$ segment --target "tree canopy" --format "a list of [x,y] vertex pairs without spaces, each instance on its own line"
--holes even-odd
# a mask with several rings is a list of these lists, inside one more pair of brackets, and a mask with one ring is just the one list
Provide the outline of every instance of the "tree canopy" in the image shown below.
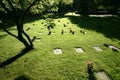
[[[34,47],[32,42],[28,34],[24,31],[23,27],[24,23],[24,17],[25,17],[27,12],[29,11],[31,7],[35,5],[38,1],[41,1],[39,0],[1,0],[0,3],[1,7],[5,10],[2,11],[7,14],[6,15],[10,16],[8,17],[11,18],[16,25],[17,29],[17,32],[19,33],[15,34],[11,33],[10,31],[6,29],[4,24],[3,22],[2,27],[4,30],[6,32],[10,35],[14,37],[24,44],[26,48],[31,49]],[[9,26],[8,24],[7,26]]]
[[[111,12],[113,14],[117,12],[119,9],[120,11],[120,0],[0,0],[0,14],[1,14],[0,16],[3,20],[5,15],[9,16],[9,18],[13,20],[13,21],[16,25],[16,26],[18,33],[19,34],[13,34],[10,32],[4,27],[6,25],[2,25],[2,27],[4,30],[5,31],[12,36],[16,38],[24,44],[26,48],[30,48],[31,47],[32,49],[33,45],[33,44],[28,34],[24,31],[23,27],[24,23],[24,18],[28,13],[31,14],[42,14],[50,12],[60,12],[77,11],[79,14],[86,15],[90,13],[98,10],[99,12],[99,10],[106,11],[104,10]],[[25,36],[26,38],[23,37]],[[9,26],[8,24],[7,26]]]

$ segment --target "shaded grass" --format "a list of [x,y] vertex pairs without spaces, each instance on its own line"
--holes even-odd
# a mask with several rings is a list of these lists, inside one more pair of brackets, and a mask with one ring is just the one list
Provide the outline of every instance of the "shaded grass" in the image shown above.
[[[31,39],[35,36],[42,39],[41,42],[34,41],[35,49],[31,51],[30,51],[23,55],[19,57],[13,62],[1,68],[0,69],[0,79],[5,80],[16,80],[22,78],[24,78],[32,80],[87,80],[89,76],[87,72],[87,62],[89,61],[93,61],[94,63],[94,67],[96,71],[103,69],[113,80],[119,80],[120,78],[120,67],[119,62],[120,62],[119,58],[120,56],[118,51],[118,53],[114,52],[110,49],[103,46],[103,43],[108,43],[112,44],[116,46],[119,46],[119,41],[118,34],[116,38],[114,31],[118,31],[119,27],[118,26],[120,23],[117,21],[111,21],[115,18],[92,18],[72,17],[62,17],[57,19],[54,19],[54,20],[56,24],[55,28],[51,31],[56,33],[52,35],[48,35],[48,31],[45,25],[45,21],[44,19],[37,20],[33,22],[24,24],[25,28],[24,26],[25,31],[28,27],[32,28],[28,31],[26,31],[31,37]],[[3,38],[0,39],[0,64],[1,64],[13,57],[19,55],[20,51],[23,50],[24,46],[17,40],[14,38],[8,35]],[[60,48],[63,50],[63,54],[59,55],[54,54],[53,51],[54,48]],[[83,53],[77,53],[74,48],[76,47],[81,47],[86,51]],[[98,46],[104,50],[101,52],[97,52],[97,51],[93,49],[93,46]],[[112,32],[109,32],[109,27],[112,29],[110,25],[108,25],[108,23],[113,24],[111,25],[115,26]],[[101,23],[104,29],[99,29],[95,26],[99,25],[96,23]],[[75,34],[73,35],[69,33],[69,28],[72,28],[75,32]],[[84,34],[80,33],[80,30],[85,30],[88,34]],[[66,33],[62,35],[61,32],[62,28]],[[16,33],[16,30],[10,29],[11,32]],[[4,35],[7,33],[5,33],[1,31],[0,34]],[[38,34],[39,32],[43,32],[43,34]],[[63,24],[67,24],[66,28]],[[107,19],[106,23],[102,23],[106,20]],[[27,18],[27,23],[29,20],[29,18]],[[114,38],[114,40],[112,39],[110,38]],[[44,22],[43,24],[40,23]],[[106,34],[111,33],[108,35]],[[60,22],[57,21],[60,20]],[[66,23],[69,22],[69,24]],[[35,24],[37,25],[32,25]],[[16,27],[11,27],[14,28]],[[43,28],[45,29],[40,29]]]

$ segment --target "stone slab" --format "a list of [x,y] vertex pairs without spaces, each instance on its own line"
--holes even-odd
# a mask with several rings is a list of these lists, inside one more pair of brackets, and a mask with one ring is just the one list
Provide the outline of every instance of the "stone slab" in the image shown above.
[[53,50],[54,54],[62,54],[62,50],[58,48],[59,49],[55,49]]
[[120,51],[119,48],[118,48],[114,46],[109,46],[109,48],[110,48],[114,51],[118,51],[116,52]]
[[36,38],[36,41],[40,42],[42,39],[40,38]]
[[110,80],[110,79],[105,72],[100,72],[102,71],[96,73],[96,75],[97,79],[100,80]]
[[43,32],[39,32],[38,34],[43,34]]
[[77,53],[81,53],[85,51],[81,48],[75,48],[75,49]]
[[44,28],[41,28],[42,31]]
[[97,51],[103,51],[100,47],[96,46],[94,47],[93,48]]
[[55,32],[50,33],[53,34],[55,34]]

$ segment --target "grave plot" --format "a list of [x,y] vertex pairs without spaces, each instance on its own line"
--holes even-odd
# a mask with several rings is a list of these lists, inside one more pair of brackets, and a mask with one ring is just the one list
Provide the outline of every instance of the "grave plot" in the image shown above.
[[120,50],[120,49],[112,45],[110,45],[106,43],[102,44],[106,47],[110,48],[111,49],[116,52],[119,52]]
[[45,28],[40,28],[42,30]]
[[51,34],[55,34],[55,32],[51,32]]
[[93,48],[97,51],[103,51],[100,47],[96,46],[94,47]]
[[81,48],[79,47],[77,47],[75,48],[75,49],[77,53],[81,53],[85,51]]
[[54,54],[62,54],[62,49],[58,48],[53,50]]
[[39,32],[38,34],[43,34],[43,32]]
[[109,48],[110,48],[114,51],[119,52],[120,51],[119,48],[118,48],[114,46],[109,46]]
[[66,34],[68,32],[65,32],[62,28],[61,33],[62,34]]
[[110,80],[110,79],[105,72],[101,71],[97,72],[95,74],[98,80]]
[[37,38],[34,40],[40,42],[42,39],[43,38]]

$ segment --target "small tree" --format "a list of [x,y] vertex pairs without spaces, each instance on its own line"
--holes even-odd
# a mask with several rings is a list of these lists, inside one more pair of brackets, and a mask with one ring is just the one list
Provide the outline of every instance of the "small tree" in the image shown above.
[[[30,9],[33,5],[35,5],[36,2],[41,0],[31,0],[33,1],[29,0],[0,0],[0,3],[1,7],[5,10],[3,10],[8,16],[9,14],[9,16],[13,21],[15,24],[17,28],[17,33],[18,31],[17,35],[14,34],[9,31],[4,27],[6,26],[3,27],[4,31],[8,33],[10,35],[14,37],[24,44],[26,48],[31,49],[35,48],[34,47],[32,42],[28,34],[24,31],[23,26],[24,22],[24,18],[26,15],[26,14]],[[22,37],[24,36],[27,38]]]
[[49,18],[49,15],[47,15],[45,16],[46,24],[45,25],[47,26],[48,30],[51,29],[53,29],[56,25],[53,19]]

